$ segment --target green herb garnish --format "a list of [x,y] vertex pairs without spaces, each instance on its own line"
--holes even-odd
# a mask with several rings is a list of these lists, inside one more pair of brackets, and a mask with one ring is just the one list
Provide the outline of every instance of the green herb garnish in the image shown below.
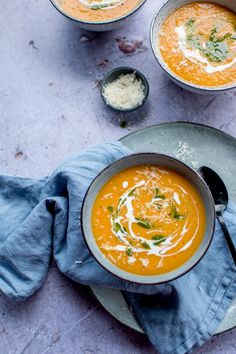
[[228,39],[232,38],[232,33],[227,33],[223,36],[221,37],[217,37],[217,29],[215,26],[211,31],[209,38],[209,39],[206,43],[206,47],[203,52],[207,57],[210,61],[219,62],[220,62],[226,58],[229,51],[228,45],[225,41]]
[[185,25],[187,34],[187,39],[189,46],[197,49],[201,49],[202,48],[199,40],[200,40],[199,36],[198,36],[194,33],[195,25],[195,19],[192,19],[192,18],[188,20]]
[[166,240],[164,239],[162,240],[161,240],[157,242],[154,243],[155,246],[158,246],[164,241]]
[[152,228],[149,221],[144,219],[138,218],[136,216],[135,220],[136,219],[138,225],[146,229],[150,229]]
[[190,19],[186,22],[186,27],[190,28],[194,28],[193,27],[195,23],[195,19],[192,18]]
[[161,235],[156,235],[152,237],[152,240],[154,240],[158,241],[163,239],[167,239],[163,236]]
[[213,41],[217,32],[217,30],[215,26],[211,31],[210,33],[209,40],[209,41]]
[[120,230],[122,233],[122,228],[120,224],[119,223],[115,223],[115,231],[117,234]]
[[228,45],[225,41],[231,37],[233,35],[230,33],[228,33],[221,37],[217,37],[217,31],[216,27],[212,29],[210,34],[209,39],[206,43],[206,48],[202,50],[203,54],[207,57],[209,61],[217,62],[221,62],[222,61],[226,58],[229,51]]
[[155,207],[160,210],[161,208],[162,210],[162,205],[159,203],[155,202]]
[[150,249],[150,247],[148,243],[147,242],[143,242],[142,244],[143,248],[148,249]]
[[123,198],[119,198],[119,207],[118,212],[127,200],[127,198],[128,197],[130,197],[134,195],[135,193],[136,188],[137,187],[133,188],[123,200],[121,199]]
[[126,253],[128,256],[129,257],[133,256],[132,255],[132,249],[130,248],[129,247],[126,251]]
[[122,226],[120,223],[116,222],[115,225],[115,231],[116,233],[120,231],[120,232],[125,233],[126,231]]
[[156,241],[158,241],[154,243],[155,246],[159,246],[160,244],[166,240],[166,237],[165,237],[161,235],[156,235],[151,238]]
[[108,206],[107,208],[109,212],[113,213],[114,209],[112,206]]
[[155,246],[159,246],[160,244],[166,240],[166,237],[165,237],[161,235],[156,235],[151,238],[156,241],[158,241],[154,243]]
[[158,210],[162,209],[162,205],[160,203],[156,202],[155,201],[155,205]]
[[155,193],[153,199],[160,199],[164,200],[166,198],[165,195],[161,194],[159,189],[157,188],[155,188]]
[[[215,26],[211,31],[209,37],[205,44],[205,48],[200,42],[200,36],[196,35],[195,30],[195,20],[190,18],[185,24],[187,35],[187,42],[190,47],[198,49],[209,61],[214,62],[220,62],[224,60],[227,56],[229,52],[229,48],[226,41],[228,39],[233,39],[232,33],[227,33],[219,38],[217,35],[217,29]],[[235,38],[236,40],[236,35]]]
[[133,196],[135,194],[136,188],[137,187],[133,188],[128,194],[128,197]]
[[220,62],[224,60],[229,52],[229,50],[227,44],[224,42],[212,42],[208,41],[207,43],[206,41],[206,48],[204,52],[204,54],[208,59],[209,61],[214,62]]
[[166,198],[165,195],[160,194],[156,196],[155,199],[160,199],[164,200]]
[[120,205],[119,203],[119,211],[122,206],[123,204],[124,206],[125,201],[126,203],[127,198],[124,198],[123,201],[121,197],[119,200]]
[[171,218],[174,219],[179,220],[184,218],[184,215],[181,215],[174,204],[173,203],[172,208],[170,214]]
[[[128,234],[126,228],[122,226],[119,222],[116,222],[113,227],[114,232],[117,234],[119,232],[120,232],[124,235],[127,235]],[[119,237],[118,234],[117,236]]]
[[91,5],[90,9],[91,8],[93,10],[98,10],[109,7],[114,5],[114,2],[111,1],[110,3],[99,4],[95,5]]

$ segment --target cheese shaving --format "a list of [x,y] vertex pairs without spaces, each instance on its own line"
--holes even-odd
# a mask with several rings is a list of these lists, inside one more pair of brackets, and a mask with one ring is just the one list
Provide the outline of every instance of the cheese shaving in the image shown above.
[[130,74],[124,74],[120,75],[117,79],[110,83],[104,86],[103,96],[107,104],[117,109],[132,109],[141,105],[145,97],[144,90],[144,86],[141,80],[136,77],[135,73]]
[[188,158],[191,157],[194,152],[194,149],[191,147],[185,142],[178,141],[178,149],[175,153],[175,156],[179,159],[180,159],[184,161]]

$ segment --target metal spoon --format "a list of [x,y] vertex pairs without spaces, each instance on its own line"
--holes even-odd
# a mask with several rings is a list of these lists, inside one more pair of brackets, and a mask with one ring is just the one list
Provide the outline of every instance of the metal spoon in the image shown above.
[[233,259],[236,266],[236,250],[234,244],[230,235],[223,217],[224,212],[227,207],[229,198],[228,197],[228,193],[226,187],[224,183],[217,173],[211,169],[205,166],[201,166],[198,170],[199,173],[205,181],[209,188],[212,194],[215,204],[216,215],[220,223],[226,240]]

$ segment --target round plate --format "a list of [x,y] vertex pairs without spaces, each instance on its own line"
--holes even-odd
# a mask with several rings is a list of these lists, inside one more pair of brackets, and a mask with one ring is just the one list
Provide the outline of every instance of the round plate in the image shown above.
[[[207,165],[216,171],[224,180],[228,188],[231,200],[236,201],[236,179],[235,181],[236,169],[235,159],[236,153],[236,139],[216,129],[202,125],[184,122],[175,122],[171,123],[165,123],[145,128],[120,139],[123,144],[135,152],[156,152],[170,155],[176,157],[190,165],[192,167],[197,168],[202,165]],[[126,302],[121,292],[116,290],[92,287],[92,290],[95,296],[105,309],[114,317],[122,323],[139,332],[143,333],[142,329],[130,311]],[[235,300],[229,309],[216,334],[221,333],[236,326],[236,297]]]

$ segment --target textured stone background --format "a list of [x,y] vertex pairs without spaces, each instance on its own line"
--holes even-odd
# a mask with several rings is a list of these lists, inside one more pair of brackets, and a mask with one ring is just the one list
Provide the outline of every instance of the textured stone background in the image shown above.
[[[81,31],[76,24],[66,19],[55,10],[47,0],[0,0],[1,7],[0,18],[0,123],[0,157],[1,173],[36,177],[50,173],[64,158],[94,144],[117,138],[139,128],[160,122],[180,120],[203,123],[216,127],[236,136],[236,121],[235,116],[236,100],[236,90],[215,96],[198,96],[185,92],[170,82],[161,71],[155,62],[149,46],[149,32],[150,22],[155,10],[162,1],[156,0],[148,0],[145,6],[136,18],[132,19],[126,27],[113,33],[98,34]],[[29,300],[23,303],[12,303],[0,294],[0,354],[74,353],[85,354],[99,353],[106,354],[155,354],[146,338],[124,327],[106,313],[92,296],[87,288],[74,284],[59,273],[52,264],[45,286]],[[102,103],[99,95],[98,82],[108,70],[119,65],[131,65],[144,72],[149,80],[151,91],[149,101],[143,109],[137,113],[125,117],[109,111]],[[196,353],[236,353],[236,329],[214,338]],[[120,129],[119,122],[125,119],[132,120],[125,129]],[[129,55],[123,51],[127,43],[133,47]]]

